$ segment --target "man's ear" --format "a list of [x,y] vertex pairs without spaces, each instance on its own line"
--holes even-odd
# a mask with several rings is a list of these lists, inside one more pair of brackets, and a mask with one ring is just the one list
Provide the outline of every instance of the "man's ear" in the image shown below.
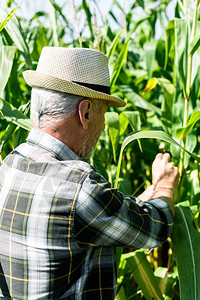
[[92,109],[92,104],[90,100],[86,99],[85,99],[80,102],[78,110],[79,114],[80,122],[83,128],[83,129],[87,129],[88,127],[89,122],[91,117]]

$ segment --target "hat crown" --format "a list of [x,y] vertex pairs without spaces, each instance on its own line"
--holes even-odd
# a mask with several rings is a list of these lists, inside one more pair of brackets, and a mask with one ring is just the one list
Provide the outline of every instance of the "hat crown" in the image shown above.
[[85,48],[74,48],[52,47],[44,47],[41,53],[40,57],[36,71],[42,73],[56,77],[64,80],[78,82],[100,85],[106,86],[110,87],[110,82],[108,66],[108,59],[104,54],[99,51]]

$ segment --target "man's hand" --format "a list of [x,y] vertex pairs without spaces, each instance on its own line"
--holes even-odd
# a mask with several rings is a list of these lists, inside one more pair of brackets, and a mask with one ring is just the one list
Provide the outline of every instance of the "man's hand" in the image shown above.
[[179,175],[177,166],[175,167],[173,162],[170,162],[170,154],[168,153],[158,153],[153,163],[152,168],[152,182],[155,189],[161,188],[170,189],[171,189],[173,193],[178,182]]
[[167,202],[171,208],[174,213],[174,207],[173,198],[175,189],[178,182],[179,175],[178,168],[174,166],[174,162],[170,162],[170,154],[168,153],[158,153],[153,163],[152,168],[152,182],[153,184],[145,190],[142,194],[138,196],[141,200],[146,201],[147,201],[154,198],[160,198]]
[[170,154],[168,153],[158,153],[153,163],[152,168],[152,180],[154,188],[154,193],[153,197],[156,198],[160,198],[164,200],[168,203],[174,213],[174,204],[173,200],[174,194],[175,189],[178,182],[179,175],[178,168],[174,166],[174,162],[170,162]]

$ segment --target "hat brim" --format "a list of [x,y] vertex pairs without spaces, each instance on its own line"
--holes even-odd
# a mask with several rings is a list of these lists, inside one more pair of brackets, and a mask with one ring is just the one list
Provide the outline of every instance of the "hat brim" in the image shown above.
[[77,95],[90,98],[93,99],[99,99],[103,100],[108,101],[108,105],[114,107],[123,107],[126,105],[125,101],[118,97],[106,94],[106,93],[96,91],[91,89],[87,87],[82,86],[76,83],[65,80],[49,75],[36,71],[30,70],[28,70],[22,73],[26,82],[29,86],[34,87],[39,87],[66,93]]

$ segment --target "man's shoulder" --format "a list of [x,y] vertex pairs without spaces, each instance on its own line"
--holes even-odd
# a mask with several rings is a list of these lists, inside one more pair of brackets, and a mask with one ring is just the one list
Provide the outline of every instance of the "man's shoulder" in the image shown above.
[[95,177],[97,173],[95,171],[91,165],[87,162],[79,159],[75,160],[60,160],[50,154],[44,151],[39,150],[39,153],[22,153],[21,149],[27,145],[25,144],[17,148],[8,155],[4,160],[1,167],[1,171],[5,173],[8,171],[13,170],[13,172],[22,174],[28,173],[33,176],[42,176],[56,178],[61,180],[65,180],[69,181],[78,182],[84,181],[86,177],[90,176]]

